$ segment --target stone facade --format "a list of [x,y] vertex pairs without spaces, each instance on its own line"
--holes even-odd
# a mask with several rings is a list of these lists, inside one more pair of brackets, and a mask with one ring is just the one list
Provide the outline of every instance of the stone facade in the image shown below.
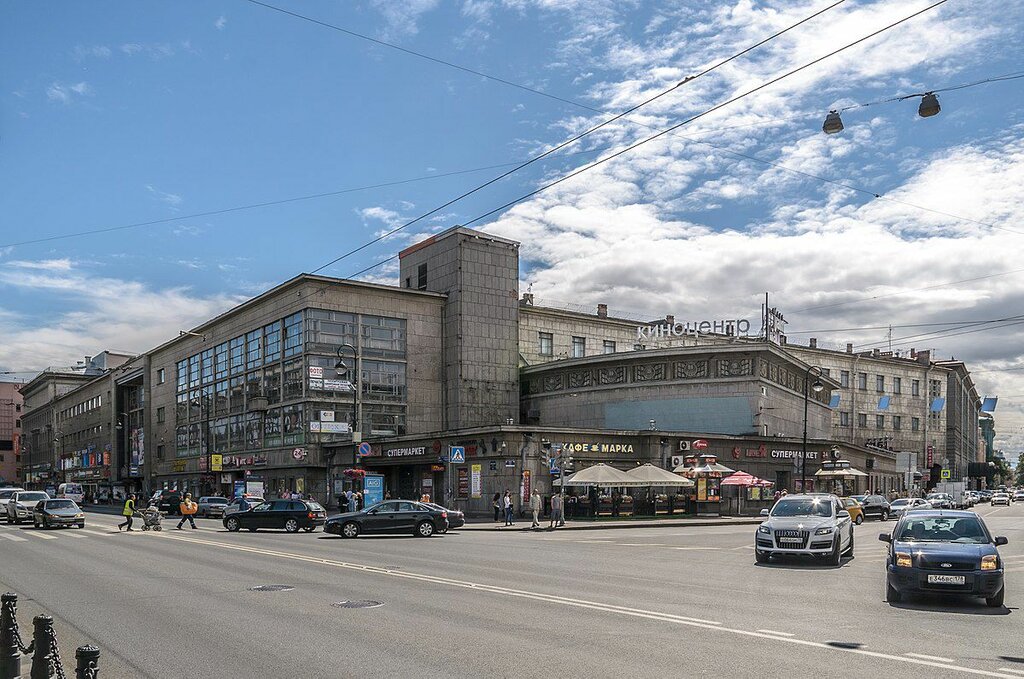
[[0,482],[15,485],[18,481],[18,470],[21,460],[20,448],[21,444],[21,420],[23,413],[23,400],[17,384],[10,382],[0,382]]

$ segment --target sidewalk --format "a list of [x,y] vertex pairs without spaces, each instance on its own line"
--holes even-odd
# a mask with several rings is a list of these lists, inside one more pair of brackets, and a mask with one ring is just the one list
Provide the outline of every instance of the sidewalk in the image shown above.
[[[565,525],[555,530],[592,530],[642,528],[668,528],[758,525],[764,520],[758,517],[715,517],[695,518],[637,519],[566,521]],[[531,517],[518,518],[515,526],[505,526],[503,522],[498,522],[476,519],[467,519],[466,525],[458,530],[465,531],[530,531]],[[549,519],[543,517],[540,530],[548,530]]]

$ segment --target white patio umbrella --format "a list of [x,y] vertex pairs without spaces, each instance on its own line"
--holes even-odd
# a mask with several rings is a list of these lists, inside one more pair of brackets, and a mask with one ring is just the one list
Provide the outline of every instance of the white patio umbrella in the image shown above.
[[695,484],[692,480],[656,466],[649,463],[647,463],[628,470],[625,474],[630,477],[643,482],[644,485],[655,486],[655,487],[664,486],[693,487]]
[[[564,485],[569,486],[625,487],[634,487],[652,485],[648,482],[639,480],[606,464],[600,463],[581,470],[563,481]],[[560,484],[556,480],[556,486]]]

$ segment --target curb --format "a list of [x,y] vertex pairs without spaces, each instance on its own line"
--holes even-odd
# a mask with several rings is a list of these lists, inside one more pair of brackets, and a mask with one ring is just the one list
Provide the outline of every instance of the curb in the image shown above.
[[[550,532],[568,530],[576,531],[645,528],[688,528],[757,525],[762,523],[761,518],[744,518],[742,519],[729,519],[701,521],[698,523],[693,520],[668,523],[656,522],[646,522],[578,524],[567,524],[556,529],[551,529],[543,525],[535,531],[540,532]],[[463,531],[518,531],[535,532],[530,526],[490,526],[478,524],[468,524],[456,530]]]

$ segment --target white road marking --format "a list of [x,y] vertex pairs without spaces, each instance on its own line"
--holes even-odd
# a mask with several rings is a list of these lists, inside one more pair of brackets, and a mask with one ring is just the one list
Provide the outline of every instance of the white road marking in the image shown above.
[[85,537],[84,535],[80,535],[79,532],[80,529],[71,529],[63,532],[62,534],[67,537],[76,538],[80,539]]
[[294,553],[282,552],[199,538],[167,534],[157,534],[165,539],[201,544],[225,549],[262,555],[384,576],[472,590],[485,593],[529,599],[554,604],[664,622],[732,634],[819,649],[839,653],[847,653],[884,660],[961,672],[974,675],[1018,679],[1020,675],[1003,673],[869,650],[862,648],[846,648],[825,643],[723,626],[722,623],[655,611],[631,608],[615,605],[547,594],[406,571],[389,571],[380,567],[340,561]]
[[723,549],[719,547],[672,547],[676,550],[691,551],[717,551]]
[[52,540],[57,539],[56,536],[46,534],[35,531],[26,531],[27,534],[40,539],[48,540]]
[[925,660],[929,660],[944,663],[952,663],[956,661],[954,659],[946,658],[935,656],[913,653],[905,653],[906,656]]
[[1024,670],[1017,669],[1004,667],[1000,667],[998,671],[1006,672],[1010,672],[1015,674],[1024,675]]
[[27,541],[27,539],[17,535],[9,534],[5,533],[0,533],[0,537],[2,537],[12,541]]
[[110,532],[101,532],[87,529],[83,529],[79,531],[79,532],[91,535],[104,537],[113,534]]
[[756,631],[766,634],[776,635],[786,637],[791,637],[796,636],[791,633],[778,631],[767,629],[760,629]]
[[620,546],[669,546],[664,543],[614,543],[615,545]]
[[1016,566],[1009,568],[1004,568],[1004,572],[1017,572],[1024,571],[1024,565],[1020,566]]

